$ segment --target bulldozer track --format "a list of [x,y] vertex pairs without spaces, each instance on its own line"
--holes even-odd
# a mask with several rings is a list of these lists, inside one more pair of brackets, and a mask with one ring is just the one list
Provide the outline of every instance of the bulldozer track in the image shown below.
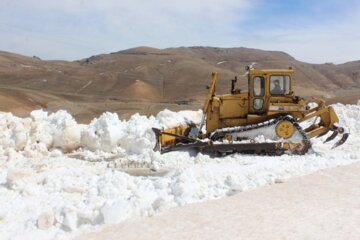
[[[289,116],[279,116],[279,117],[263,122],[257,124],[253,124],[244,126],[240,126],[229,128],[225,128],[219,129],[215,131],[210,135],[210,140],[215,141],[220,140],[226,136],[226,135],[236,133],[245,132],[266,127],[274,126],[281,121],[288,121],[292,123],[292,124],[296,129],[302,137],[301,144],[302,144],[302,148],[294,150],[294,153],[299,154],[301,155],[306,153],[311,146],[310,140],[309,140],[305,131],[304,130],[297,121],[293,117]],[[286,141],[282,141],[282,143],[286,143]],[[253,144],[257,144],[259,143],[255,143]]]

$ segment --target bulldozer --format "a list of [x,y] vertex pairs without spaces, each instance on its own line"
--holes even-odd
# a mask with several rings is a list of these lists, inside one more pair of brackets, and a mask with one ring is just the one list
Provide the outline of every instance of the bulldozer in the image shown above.
[[304,155],[311,147],[311,139],[329,134],[324,143],[333,140],[339,135],[340,139],[334,144],[333,148],[342,145],[347,139],[350,133],[338,125],[339,121],[338,117],[333,108],[326,105],[324,100],[314,98],[308,101],[294,94],[293,83],[294,70],[290,67],[286,69],[258,69],[251,66],[246,66],[246,76],[248,84],[248,91],[244,92],[236,88],[237,77],[231,81],[230,94],[216,95],[216,87],[218,79],[218,74],[213,72],[208,90],[202,110],[203,114],[200,124],[196,124],[190,121],[185,124],[165,129],[153,128],[157,141],[155,149],[163,153],[171,151],[193,151],[205,154],[225,155],[235,153],[279,155],[286,153]]

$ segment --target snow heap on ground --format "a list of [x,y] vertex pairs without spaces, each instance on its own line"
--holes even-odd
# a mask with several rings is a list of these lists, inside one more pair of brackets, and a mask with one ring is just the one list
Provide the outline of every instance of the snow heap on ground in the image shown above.
[[14,150],[27,152],[33,154],[48,155],[53,149],[58,149],[64,152],[69,152],[80,148],[92,151],[99,151],[112,152],[122,150],[127,153],[134,154],[138,154],[153,148],[155,141],[151,127],[169,127],[181,124],[186,124],[190,119],[196,122],[200,121],[201,111],[182,111],[177,113],[166,110],[160,112],[156,118],[152,116],[148,118],[137,114],[133,115],[128,121],[121,121],[116,113],[111,113],[107,112],[101,115],[98,119],[94,119],[89,125],[79,125],[70,114],[63,110],[50,114],[41,110],[36,110],[31,113],[29,118],[19,118],[14,116],[10,113],[4,113],[0,114],[0,146],[2,151],[10,151]]
[[[40,110],[32,112],[29,118],[18,118],[9,113],[0,113],[0,239],[59,239],[68,238],[84,231],[89,231],[105,224],[117,223],[133,216],[148,216],[164,209],[226,196],[239,192],[278,182],[290,177],[311,173],[320,169],[353,163],[360,160],[360,144],[357,138],[360,133],[360,101],[357,105],[349,105],[337,104],[333,105],[340,119],[340,125],[348,127],[351,133],[347,143],[330,151],[331,144],[321,144],[326,136],[313,141],[313,150],[304,156],[260,156],[236,154],[221,158],[213,158],[200,154],[193,156],[186,152],[172,152],[161,155],[153,150],[155,142],[151,127],[168,127],[192,121],[196,123],[201,119],[201,111],[183,111],[175,113],[165,109],[155,117],[147,117],[136,114],[126,121],[120,120],[117,114],[105,113],[87,125],[78,124],[67,112],[61,111],[51,114]],[[140,167],[156,170],[139,176]]]

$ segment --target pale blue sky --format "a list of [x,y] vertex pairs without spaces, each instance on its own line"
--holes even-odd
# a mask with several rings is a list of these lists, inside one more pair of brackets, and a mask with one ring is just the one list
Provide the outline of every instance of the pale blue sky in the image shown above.
[[354,0],[297,0],[191,0],[101,0],[66,0],[60,1],[38,0],[0,0],[0,50],[9,51],[31,56],[35,55],[45,59],[56,59],[75,60],[103,53],[107,53],[138,46],[147,46],[161,48],[187,46],[246,47],[287,52],[298,60],[314,63],[334,62],[339,63],[360,59],[360,1]]

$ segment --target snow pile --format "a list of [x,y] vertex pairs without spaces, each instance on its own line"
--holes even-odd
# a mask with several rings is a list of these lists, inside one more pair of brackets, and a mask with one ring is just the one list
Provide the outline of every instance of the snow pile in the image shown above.
[[18,118],[10,113],[0,114],[0,140],[1,148],[6,151],[10,150],[36,152],[37,154],[48,155],[49,151],[59,149],[65,152],[69,152],[81,148],[87,150],[94,151],[98,150],[108,152],[120,151],[119,146],[125,152],[133,154],[138,154],[153,148],[155,142],[151,127],[169,127],[181,124],[185,124],[191,120],[199,123],[201,115],[201,111],[182,111],[177,113],[166,110],[159,113],[157,117],[151,117],[141,116],[138,114],[133,115],[128,121],[121,121],[116,113],[111,113],[107,112],[101,115],[98,119],[94,119],[89,125],[81,125],[76,122],[72,116],[65,111],[59,111],[50,115],[46,112],[41,110],[31,112],[30,118]]
[[49,149],[56,148],[60,148],[66,151],[76,150],[80,144],[80,125],[78,125],[71,115],[64,111],[59,111],[48,116],[47,112],[40,110],[31,112],[30,118],[19,118],[14,116],[10,113],[0,114],[0,126],[1,130],[0,137],[1,148],[4,150],[11,150],[22,151],[24,150],[28,152],[35,151],[47,153]]
[[89,124],[88,128],[84,129],[81,135],[81,145],[85,146],[91,150],[96,151],[96,150],[111,151],[117,147],[119,139],[124,135],[124,125],[119,119],[117,113],[107,113],[102,114],[99,119],[95,119]]
[[[162,155],[152,150],[155,142],[151,127],[167,127],[188,122],[199,122],[201,118],[200,111],[184,111],[177,113],[166,110],[161,112],[155,117],[147,117],[135,114],[128,121],[120,120],[117,114],[105,113],[87,125],[77,124],[73,117],[64,111],[51,114],[41,111],[34,111],[29,118],[19,118],[7,113],[0,114],[0,204],[0,239],[58,239],[67,238],[102,225],[120,222],[132,216],[150,216],[163,209],[225,196],[281,181],[289,177],[307,174],[324,168],[349,164],[360,160],[360,144],[357,138],[360,133],[360,105],[351,105],[335,104],[334,107],[340,119],[340,125],[349,127],[351,134],[347,142],[338,148],[331,150],[332,144],[321,144],[326,136],[313,141],[313,150],[304,156],[291,156],[285,155],[278,157],[234,154],[223,158],[213,158],[200,154],[193,156],[186,152],[172,152]],[[156,173],[147,168],[156,169]]]

